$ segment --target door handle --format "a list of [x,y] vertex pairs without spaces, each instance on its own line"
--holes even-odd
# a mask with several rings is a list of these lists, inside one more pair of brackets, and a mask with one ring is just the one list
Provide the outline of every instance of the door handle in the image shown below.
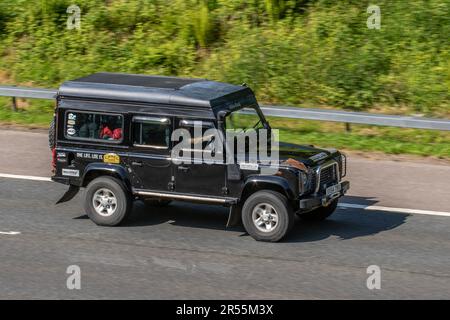
[[134,166],[142,166],[143,164],[143,162],[139,161],[133,161],[131,164]]
[[182,166],[178,166],[178,170],[184,172],[188,172],[190,168],[188,167]]

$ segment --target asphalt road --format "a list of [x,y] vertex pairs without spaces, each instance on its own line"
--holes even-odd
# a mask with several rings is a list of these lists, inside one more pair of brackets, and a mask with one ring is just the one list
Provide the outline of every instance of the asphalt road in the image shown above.
[[[79,196],[69,203],[55,206],[54,201],[66,190],[64,186],[48,182],[0,178],[0,299],[30,298],[35,299],[83,298],[142,299],[324,299],[372,299],[412,299],[450,298],[450,217],[418,214],[394,213],[388,211],[341,208],[328,220],[321,223],[308,223],[298,220],[292,233],[283,243],[257,243],[240,228],[225,229],[227,210],[221,207],[189,204],[176,202],[164,209],[153,209],[136,202],[131,221],[122,227],[109,228],[95,226],[84,214]],[[350,203],[425,210],[450,211],[450,166],[443,164],[403,163],[387,160],[371,160],[350,157],[348,178],[352,184],[351,192],[343,201]],[[49,155],[45,134],[15,131],[0,131],[0,173],[49,176]],[[71,265],[78,265],[81,270],[81,290],[68,290],[66,284],[68,276],[66,269]],[[369,290],[366,285],[367,267],[377,265],[381,270],[381,289]]]

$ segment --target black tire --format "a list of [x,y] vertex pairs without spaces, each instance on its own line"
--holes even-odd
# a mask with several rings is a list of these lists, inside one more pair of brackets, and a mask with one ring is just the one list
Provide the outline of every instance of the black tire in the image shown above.
[[169,205],[172,201],[173,200],[161,199],[143,199],[143,201],[146,206],[157,207],[165,207]]
[[[277,242],[287,235],[294,225],[295,216],[289,203],[285,196],[277,192],[268,190],[266,191],[259,191],[250,196],[245,202],[242,209],[242,221],[245,229],[248,233],[251,236],[256,240],[260,241]],[[273,229],[269,231],[261,231],[257,226],[253,216],[254,210],[256,217],[258,216],[257,209],[262,206],[267,212],[267,208],[266,204],[270,205],[275,211],[278,217],[278,221],[273,225]],[[263,227],[260,224],[260,228],[265,228],[270,221],[268,222],[262,222]]]
[[300,218],[306,221],[322,221],[329,217],[332,213],[333,214],[337,207],[338,203],[338,199],[334,199],[327,207],[322,207],[312,210],[312,211],[300,214]]
[[48,134],[49,149],[50,148],[52,151],[55,147],[56,143],[55,138],[56,130],[55,117],[53,117],[49,127]]
[[[85,201],[84,205],[86,213],[92,221],[98,225],[105,226],[115,226],[124,222],[130,215],[132,207],[132,200],[123,183],[117,178],[104,176],[97,178],[90,182],[85,191]],[[104,215],[100,214],[94,207],[94,195],[103,190],[108,190],[112,193],[116,200],[116,205],[114,210],[112,213],[104,212]]]

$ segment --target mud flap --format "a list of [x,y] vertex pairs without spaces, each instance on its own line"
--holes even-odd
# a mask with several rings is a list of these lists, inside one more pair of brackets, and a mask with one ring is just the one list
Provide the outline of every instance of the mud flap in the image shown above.
[[78,192],[80,188],[78,186],[70,185],[69,188],[64,194],[56,203],[57,204],[63,203],[69,201],[75,197],[75,196]]
[[226,227],[233,227],[241,224],[241,213],[242,207],[239,205],[235,204],[230,207],[228,221]]

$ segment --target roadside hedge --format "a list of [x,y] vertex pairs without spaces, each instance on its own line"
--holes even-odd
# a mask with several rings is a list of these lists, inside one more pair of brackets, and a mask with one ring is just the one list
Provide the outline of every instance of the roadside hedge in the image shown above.
[[[273,103],[340,108],[355,110],[377,110],[398,113],[415,113],[448,117],[450,113],[450,0],[378,0],[373,2],[381,8],[381,29],[369,29],[366,24],[370,14],[366,12],[369,3],[364,1],[298,0],[150,0],[105,1],[95,0],[0,0],[0,67],[10,81],[53,87],[65,80],[99,71],[110,71],[202,77],[235,83],[245,82],[255,90],[260,100],[266,103]],[[68,30],[67,25],[67,8],[74,3],[81,8],[81,30]]]

